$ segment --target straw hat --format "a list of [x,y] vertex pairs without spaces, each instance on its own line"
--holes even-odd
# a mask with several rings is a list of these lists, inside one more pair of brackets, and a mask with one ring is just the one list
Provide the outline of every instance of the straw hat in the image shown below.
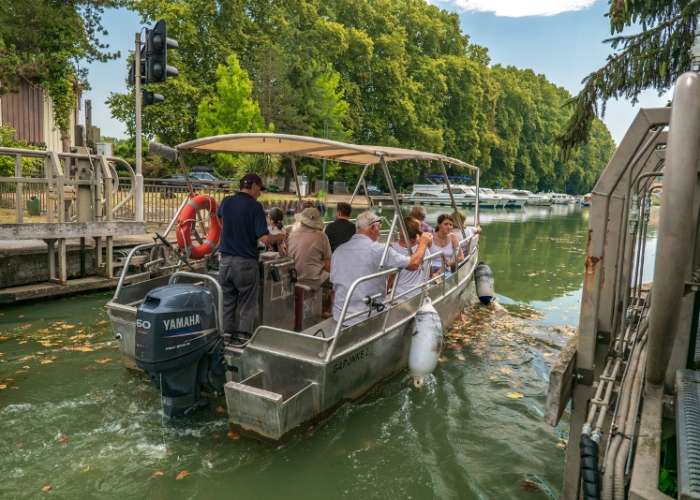
[[324,226],[322,218],[320,213],[318,209],[314,208],[306,208],[301,212],[299,220],[302,224],[310,228],[318,230],[322,230]]

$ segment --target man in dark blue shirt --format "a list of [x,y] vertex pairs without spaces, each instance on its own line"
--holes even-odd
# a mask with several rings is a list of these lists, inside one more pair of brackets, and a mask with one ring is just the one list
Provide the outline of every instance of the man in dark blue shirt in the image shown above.
[[257,245],[259,240],[266,244],[278,243],[285,238],[285,234],[273,236],[269,234],[264,210],[261,204],[256,201],[264,189],[262,181],[258,175],[249,172],[240,181],[240,192],[223,200],[217,212],[223,223],[222,234],[219,249],[221,256],[219,272],[219,279],[224,295],[224,304],[223,323],[225,332],[243,341],[247,340],[254,330],[258,317],[258,295],[259,281],[258,252]]

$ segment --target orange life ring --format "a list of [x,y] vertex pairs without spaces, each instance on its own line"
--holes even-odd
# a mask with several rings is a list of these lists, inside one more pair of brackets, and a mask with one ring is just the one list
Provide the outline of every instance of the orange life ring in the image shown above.
[[[188,257],[196,259],[204,258],[214,252],[218,246],[221,232],[221,225],[217,213],[217,201],[212,197],[204,195],[197,195],[189,199],[179,215],[176,236],[179,248],[183,250]],[[192,241],[191,236],[196,222],[197,210],[208,209],[210,213],[209,218],[209,226],[206,237],[201,244]]]

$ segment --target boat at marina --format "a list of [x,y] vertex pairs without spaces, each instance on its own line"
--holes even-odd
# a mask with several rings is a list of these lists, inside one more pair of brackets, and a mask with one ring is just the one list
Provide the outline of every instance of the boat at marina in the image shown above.
[[[315,314],[321,294],[308,294],[302,287],[303,307],[296,307],[295,300],[299,295],[291,258],[270,254],[261,256],[260,324],[247,342],[240,344],[227,340],[222,327],[223,296],[216,269],[210,259],[188,260],[178,253],[174,262],[166,239],[175,219],[156,243],[135,247],[129,254],[113,298],[106,306],[117,340],[128,365],[145,367],[139,353],[150,349],[168,360],[146,368],[161,394],[165,414],[191,411],[201,403],[200,390],[216,389],[216,380],[224,375],[217,367],[225,366],[225,392],[229,422],[237,429],[276,441],[300,425],[330,412],[344,401],[356,399],[383,380],[406,369],[417,311],[428,297],[444,326],[450,325],[468,302],[475,300],[474,272],[478,259],[478,233],[460,226],[458,236],[465,258],[449,272],[440,273],[399,294],[393,287],[386,298],[366,297],[366,310],[348,315],[349,301],[357,287],[366,281],[400,276],[400,269],[382,266],[374,273],[358,278],[350,287],[338,321]],[[358,188],[370,167],[382,171],[396,210],[381,239],[386,249],[400,231],[406,232],[391,174],[391,163],[404,160],[441,162],[478,173],[478,168],[453,158],[437,154],[389,147],[361,146],[316,138],[278,134],[235,134],[198,139],[179,145],[173,154],[212,153],[280,154],[289,157],[296,178],[295,158],[329,159],[348,165],[364,165],[358,184]],[[191,358],[201,351],[200,360],[181,367],[169,351],[183,348]],[[183,326],[174,339],[164,330]],[[479,210],[474,210],[472,225],[479,226]],[[442,252],[435,252],[429,258],[445,261]]]
[[563,193],[557,193],[551,192],[553,193],[537,193],[540,195],[549,197],[551,204],[556,205],[568,205],[575,204],[576,200],[573,196]]

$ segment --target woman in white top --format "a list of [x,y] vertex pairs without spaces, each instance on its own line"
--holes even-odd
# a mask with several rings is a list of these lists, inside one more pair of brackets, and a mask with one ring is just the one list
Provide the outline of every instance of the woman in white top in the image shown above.
[[[429,279],[429,262],[427,256],[431,249],[427,249],[424,263],[417,269],[413,271],[402,270],[399,275],[395,296],[398,297],[407,291],[413,289],[415,289],[401,298],[413,297],[421,292],[421,289],[417,287]],[[406,242],[402,234],[399,243],[392,243],[392,248],[403,255],[408,255],[408,247],[410,243],[412,252],[417,251],[417,240],[421,233],[419,221],[413,217],[407,216],[404,220],[410,242]]]
[[451,215],[443,214],[438,217],[436,229],[431,249],[431,253],[435,253],[442,252],[446,260],[439,258],[434,258],[431,262],[431,269],[432,273],[443,272],[443,262],[445,262],[449,268],[454,270],[456,264],[460,262],[464,259],[463,251],[459,244],[459,240],[457,236],[454,232],[454,221]]

